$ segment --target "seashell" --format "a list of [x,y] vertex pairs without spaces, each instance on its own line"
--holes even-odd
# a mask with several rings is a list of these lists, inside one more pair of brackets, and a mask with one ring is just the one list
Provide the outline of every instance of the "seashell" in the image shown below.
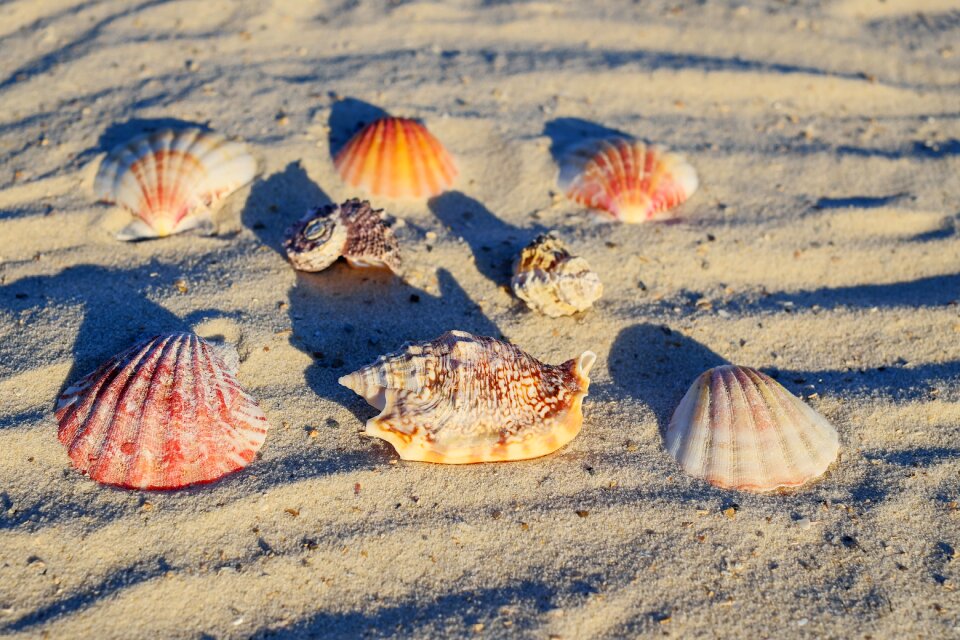
[[354,135],[335,157],[334,163],[344,181],[354,187],[362,187],[374,195],[396,198],[408,197],[421,198],[435,196],[451,186],[458,172],[452,158],[440,142],[420,123],[409,118],[384,117],[373,122]]
[[[119,354],[67,389],[58,399],[55,412],[59,425],[58,438],[67,448],[74,467],[100,483],[138,489],[170,489],[214,481],[249,464],[262,444],[269,426],[257,402],[240,387],[231,368],[220,355],[217,347],[190,333],[175,333],[148,338]],[[220,349],[235,356],[235,350],[225,346]]]
[[551,317],[570,315],[590,308],[595,301],[601,297],[603,288],[598,276],[591,270],[586,260],[580,257],[572,256],[554,232],[539,236],[522,251],[514,266],[514,275],[511,282],[514,293],[532,309]]
[[257,171],[256,162],[244,145],[212,132],[193,128],[180,130],[163,130],[140,136],[112,150],[102,162],[94,183],[95,196],[102,201],[118,204],[130,211],[137,218],[116,236],[123,241],[167,236],[197,228],[207,232],[213,232],[212,212],[216,205],[234,191],[252,180]]
[[310,210],[302,219],[288,230],[284,245],[287,255],[296,270],[314,272],[324,270],[340,257],[344,257],[350,266],[357,268],[387,268],[395,273],[399,273],[401,262],[399,245],[393,232],[383,219],[382,210],[374,210],[367,201],[352,199],[340,205],[329,205]]
[[686,473],[722,488],[761,492],[802,485],[823,474],[839,453],[838,433],[824,418],[770,377],[752,368],[726,365],[709,369],[696,380],[679,404],[666,431],[666,447]]
[[528,459],[545,455],[567,444],[579,433],[582,422],[582,401],[589,388],[589,372],[597,356],[588,350],[578,358],[556,366],[544,364],[513,345],[488,337],[477,337],[463,331],[450,331],[433,341],[406,345],[398,352],[380,357],[375,363],[339,379],[340,383],[362,396],[382,412],[367,422],[365,434],[384,439],[393,445],[402,459],[452,464]]
[[669,211],[689,198],[697,190],[698,180],[696,172],[681,155],[669,152],[665,148],[626,138],[611,138],[590,142],[575,149],[562,161],[559,184],[569,198],[589,208],[604,211],[618,221],[629,223],[641,223],[649,220],[667,218]]

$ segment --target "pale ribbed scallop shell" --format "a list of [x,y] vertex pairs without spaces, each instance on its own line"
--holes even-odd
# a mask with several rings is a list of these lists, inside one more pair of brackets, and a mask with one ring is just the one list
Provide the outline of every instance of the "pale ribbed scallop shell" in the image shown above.
[[209,231],[213,229],[212,212],[216,205],[234,191],[252,180],[257,171],[256,162],[242,143],[231,141],[218,134],[200,129],[164,130],[138,137],[110,152],[100,166],[94,185],[95,196],[100,200],[121,205],[138,218],[116,236],[124,241],[167,236],[196,228]]
[[589,388],[588,374],[597,356],[591,352],[557,366],[546,365],[512,345],[492,338],[478,337],[462,331],[450,331],[434,341],[407,345],[399,352],[378,358],[377,362],[339,379],[340,383],[356,392],[382,412],[367,422],[366,434],[391,442],[402,459],[452,464],[528,459],[548,454],[570,442],[579,432],[582,422],[582,401]]
[[452,158],[440,142],[421,124],[415,120],[395,117],[386,117],[375,121],[353,136],[337,155],[334,162],[342,179],[351,186],[363,188],[374,195],[396,198],[424,198],[437,195],[451,186],[458,173]]
[[575,149],[562,161],[559,184],[569,198],[587,207],[605,212],[617,220],[627,223],[641,223],[649,220],[669,217],[668,212],[689,198],[697,190],[698,180],[696,172],[682,156],[668,151],[664,148],[627,138],[611,138],[587,143]]
[[382,210],[374,210],[367,201],[352,199],[340,205],[329,205],[311,210],[301,220],[288,230],[284,246],[288,257],[295,268],[301,271],[316,272],[327,268],[342,256],[353,268],[387,268],[398,274],[402,263],[398,241],[382,215]]
[[697,379],[677,407],[666,432],[666,447],[686,473],[723,488],[761,492],[787,487],[799,486],[823,474],[839,453],[839,440],[836,430],[819,414],[767,375],[747,367],[725,365],[708,370]]
[[66,390],[58,399],[56,407],[60,441],[66,446],[74,467],[98,482],[135,489],[173,489],[193,484],[210,482],[248,465],[262,445],[269,425],[255,400],[243,390],[215,346],[188,332],[157,336],[141,342],[114,357]]
[[585,259],[571,255],[559,238],[552,232],[537,237],[531,244],[524,248],[514,267],[514,275],[511,282],[515,294],[531,308],[551,317],[569,315],[589,309],[595,301],[601,297],[603,288],[598,276],[592,271]]

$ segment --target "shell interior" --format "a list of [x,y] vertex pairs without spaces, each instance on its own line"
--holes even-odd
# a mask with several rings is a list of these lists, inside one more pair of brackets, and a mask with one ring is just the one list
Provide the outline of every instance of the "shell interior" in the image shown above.
[[256,162],[242,143],[231,141],[216,133],[193,128],[180,130],[164,130],[140,136],[111,151],[102,162],[94,183],[94,193],[102,201],[119,204],[138,218],[118,234],[118,238],[128,240],[161,237],[197,228],[211,231],[213,227],[211,212],[221,200],[253,179],[257,172]]

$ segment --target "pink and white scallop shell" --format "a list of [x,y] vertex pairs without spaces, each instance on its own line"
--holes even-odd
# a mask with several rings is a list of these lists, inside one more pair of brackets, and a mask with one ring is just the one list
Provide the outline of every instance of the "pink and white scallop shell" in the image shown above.
[[238,384],[234,372],[218,351],[232,348],[213,345],[192,333],[176,333],[152,337],[122,352],[67,389],[57,400],[58,439],[66,446],[74,467],[97,482],[135,489],[174,489],[195,484],[211,482],[248,465],[263,443],[269,426],[256,401]]
[[196,128],[179,130],[163,130],[137,137],[111,151],[102,162],[94,183],[95,196],[102,201],[119,204],[137,218],[116,236],[123,241],[162,237],[198,228],[203,231],[213,232],[212,213],[218,203],[254,178],[257,171],[256,162],[243,143],[229,140],[222,135]]
[[713,368],[700,375],[681,401],[670,422],[665,435],[665,446],[686,473],[722,488],[759,492],[771,491],[781,487],[798,487],[822,475],[837,457],[839,450],[839,435],[827,420],[769,376],[749,367],[726,365]]
[[568,198],[584,206],[602,212],[620,222],[637,223],[670,217],[670,212],[690,197],[698,187],[697,173],[684,157],[665,148],[629,138],[615,137],[609,139],[593,140],[574,148],[561,162],[559,185]]

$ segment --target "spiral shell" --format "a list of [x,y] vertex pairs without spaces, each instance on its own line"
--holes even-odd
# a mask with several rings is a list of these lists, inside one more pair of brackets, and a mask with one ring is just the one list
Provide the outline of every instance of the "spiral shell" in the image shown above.
[[572,255],[554,232],[539,236],[522,251],[514,267],[514,275],[511,282],[514,293],[532,309],[551,317],[569,315],[589,309],[595,301],[601,297],[603,288],[598,276],[591,270],[586,260]]
[[213,230],[212,212],[218,203],[234,191],[252,180],[257,171],[256,162],[242,143],[231,141],[218,134],[195,128],[179,130],[163,130],[140,136],[112,150],[103,161],[94,182],[94,192],[98,199],[124,207],[137,218],[116,236],[123,241],[167,236],[196,228],[209,232]]
[[149,338],[122,352],[67,389],[57,400],[56,415],[59,425],[58,439],[66,446],[74,467],[97,482],[135,489],[170,489],[214,481],[249,464],[261,446],[269,426],[256,401],[241,388],[232,370],[215,346],[190,333],[175,333]]
[[754,369],[730,365],[709,369],[695,381],[676,409],[666,432],[666,447],[686,473],[723,488],[760,492],[802,485],[823,474],[839,454],[838,432],[824,418],[770,377]]
[[324,270],[340,257],[344,257],[350,266],[357,268],[386,268],[398,274],[402,263],[399,244],[392,230],[386,223],[380,210],[373,210],[369,202],[352,199],[340,205],[329,205],[311,210],[297,223],[288,230],[284,246],[288,257],[296,270],[312,272]]
[[463,331],[450,331],[433,341],[406,345],[397,353],[380,357],[375,363],[339,379],[340,383],[359,394],[382,412],[367,422],[366,434],[390,441],[402,459],[452,464],[515,460],[539,457],[561,448],[579,433],[582,422],[582,401],[589,388],[588,374],[597,356],[588,351],[578,358],[556,366],[544,364],[513,345],[492,338],[477,337]]
[[373,195],[395,198],[424,198],[437,195],[451,186],[458,173],[452,158],[440,142],[421,124],[415,120],[395,117],[385,117],[373,122],[354,135],[335,157],[334,163],[342,179],[351,186],[364,188]]
[[559,183],[560,187],[570,199],[589,208],[602,211],[623,223],[641,223],[649,220],[669,217],[669,211],[688,199],[697,190],[698,180],[696,172],[681,155],[669,152],[664,148],[627,138],[616,137],[589,142],[575,149],[562,161]]

